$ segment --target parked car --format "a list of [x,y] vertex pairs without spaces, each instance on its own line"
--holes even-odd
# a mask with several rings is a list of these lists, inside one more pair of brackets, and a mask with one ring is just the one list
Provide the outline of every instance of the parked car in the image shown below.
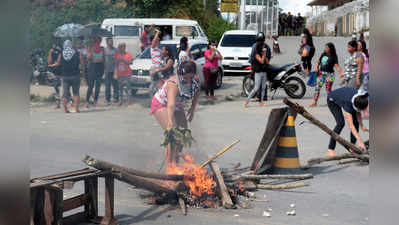
[[[103,21],[101,27],[110,31],[113,35],[114,43],[116,47],[120,42],[126,42],[126,50],[134,56],[141,53],[140,46],[140,36],[143,31],[145,27],[149,27],[154,23],[155,27],[161,31],[161,39],[163,34],[168,34],[172,40],[180,40],[181,37],[185,36],[189,39],[193,39],[207,41],[209,40],[201,28],[197,21],[192,20],[180,19],[158,18],[108,18]],[[103,44],[105,47],[105,40],[103,40]],[[149,33],[151,37],[154,33]]]
[[217,48],[223,56],[222,65],[225,73],[248,73],[247,67],[250,66],[249,59],[249,55],[251,54],[252,46],[255,44],[257,31],[249,30],[231,30],[224,33],[219,43]]
[[[132,74],[131,79],[132,83],[131,85],[133,90],[132,91],[133,94],[137,92],[137,90],[148,90],[151,83],[150,70],[152,62],[150,52],[150,48],[146,48],[145,50],[134,59],[132,65],[130,66],[132,70]],[[200,80],[202,87],[204,84],[204,79],[202,70],[205,63],[204,53],[207,48],[208,42],[200,40],[189,40],[188,43],[190,47],[190,51],[192,56],[196,63],[197,67],[197,75]],[[177,58],[177,50],[179,47],[179,41],[173,40],[166,41],[161,41],[161,48],[166,45],[168,45],[173,49],[175,58]],[[219,65],[219,72],[217,81],[216,88],[220,88],[222,86],[223,74],[224,74],[223,69],[221,65]],[[176,73],[177,62],[175,59],[175,71]]]

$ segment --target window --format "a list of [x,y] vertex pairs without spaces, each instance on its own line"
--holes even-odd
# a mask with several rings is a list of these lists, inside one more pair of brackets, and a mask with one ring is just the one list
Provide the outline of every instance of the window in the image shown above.
[[222,40],[221,45],[221,46],[226,47],[252,47],[253,45],[256,41],[256,35],[240,35],[236,34],[238,35],[225,35]]
[[116,36],[139,36],[140,34],[140,27],[138,26],[115,26],[114,31],[115,31],[114,34]]
[[176,36],[184,36],[189,37],[194,36],[198,36],[198,33],[194,26],[176,26]]

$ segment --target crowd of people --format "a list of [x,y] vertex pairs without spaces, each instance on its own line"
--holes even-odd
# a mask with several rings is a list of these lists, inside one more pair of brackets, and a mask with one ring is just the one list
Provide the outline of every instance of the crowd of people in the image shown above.
[[279,36],[290,36],[297,35],[301,34],[305,24],[305,20],[301,15],[299,12],[297,16],[292,15],[289,11],[288,14],[282,13],[279,14],[279,22],[278,24]]
[[[342,130],[346,121],[351,131],[351,143],[358,143],[359,147],[365,151],[365,145],[359,134],[359,126],[364,132],[369,131],[363,125],[362,119],[368,116],[369,53],[366,43],[363,39],[351,40],[347,45],[348,56],[345,61],[343,70],[339,65],[336,48],[332,42],[326,43],[316,65],[312,68],[312,60],[316,51],[311,33],[305,28],[302,33],[298,52],[305,74],[309,76],[313,70],[317,77],[313,102],[309,107],[316,107],[320,96],[321,88],[325,85],[327,93],[327,105],[337,124],[333,130],[339,134]],[[118,48],[114,47],[112,38],[107,38],[105,48],[100,45],[101,37],[92,37],[90,45],[86,48],[82,41],[74,42],[70,40],[65,40],[62,48],[55,44],[48,53],[49,68],[59,77],[63,84],[62,105],[65,112],[69,112],[67,105],[71,96],[70,89],[72,89],[74,110],[79,113],[79,91],[81,77],[85,78],[87,85],[86,102],[85,106],[89,107],[91,97],[93,106],[97,106],[103,76],[105,80],[105,100],[107,104],[111,104],[111,97],[119,106],[123,104],[124,89],[129,89],[129,77],[132,72],[130,68],[133,58],[131,54],[127,52],[125,43],[119,43]],[[154,116],[164,131],[177,127],[187,128],[187,123],[193,119],[200,92],[200,82],[197,76],[197,67],[190,53],[188,41],[186,37],[181,38],[177,56],[173,56],[173,51],[169,45],[160,46],[160,31],[156,28],[151,42],[147,41],[149,33],[153,28],[152,26],[143,31],[141,42],[142,49],[150,47],[150,51],[152,63],[151,71],[153,94],[150,114]],[[246,108],[250,100],[258,93],[259,106],[264,106],[264,100],[267,100],[267,83],[271,57],[270,47],[265,43],[265,33],[259,32],[250,57],[250,61],[255,73],[255,85],[244,104]],[[214,89],[216,81],[218,64],[223,58],[216,48],[216,42],[209,40],[208,49],[204,52],[205,62],[203,69],[205,84],[205,98],[215,101]],[[177,162],[176,156],[181,146],[174,149],[167,145],[164,149],[166,162],[172,165]],[[332,90],[335,79],[334,69],[339,73],[343,87]],[[335,156],[335,142],[332,138],[328,147],[328,156]],[[191,106],[186,114],[183,106],[185,102],[191,102]],[[173,69],[177,59],[177,71]]]

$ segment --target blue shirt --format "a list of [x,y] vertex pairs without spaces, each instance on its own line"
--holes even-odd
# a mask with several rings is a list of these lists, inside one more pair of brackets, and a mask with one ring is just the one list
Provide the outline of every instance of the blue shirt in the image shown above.
[[358,91],[355,89],[351,87],[343,87],[330,92],[327,96],[327,100],[333,102],[344,109],[347,112],[351,114],[355,113],[356,111],[353,106],[352,101],[353,96],[357,94]]

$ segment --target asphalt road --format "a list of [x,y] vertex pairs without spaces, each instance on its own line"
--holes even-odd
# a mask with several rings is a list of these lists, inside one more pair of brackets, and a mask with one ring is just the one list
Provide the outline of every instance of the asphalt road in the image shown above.
[[[184,217],[176,206],[154,206],[144,203],[130,186],[116,181],[115,212],[116,216],[123,225],[138,224],[248,224],[261,225],[265,224],[286,225],[353,225],[368,224],[369,211],[368,192],[368,166],[356,164],[338,165],[336,161],[319,165],[309,170],[315,175],[314,179],[308,181],[311,186],[287,191],[256,191],[257,199],[268,199],[272,202],[252,202],[252,208],[231,210],[220,209],[188,209],[188,215]],[[98,158],[134,168],[152,171],[158,171],[162,163],[163,155],[159,145],[163,133],[154,118],[150,116],[144,92],[140,92],[131,106],[117,106],[82,109],[82,113],[65,114],[49,105],[32,105],[31,110],[31,178],[80,169],[86,167],[81,161],[84,153]],[[248,109],[243,107],[245,98],[239,98],[232,101],[223,100],[225,95],[241,93],[242,77],[226,76],[222,89],[215,91],[219,99],[214,105],[200,104],[190,127],[194,137],[197,141],[192,148],[185,151],[193,154],[198,163],[204,162],[206,154],[214,154],[238,138],[242,141],[216,161],[221,167],[228,168],[239,162],[244,166],[250,166],[264,131],[271,109],[284,106],[282,99],[286,96],[283,91],[277,92],[275,99],[267,102],[265,107],[259,107],[253,102]],[[298,116],[295,122],[300,162],[304,165],[308,159],[326,155],[329,136],[313,125],[307,122],[305,118]],[[283,54],[272,59],[275,64],[279,65],[300,60],[296,53],[299,37],[280,38],[280,44]],[[316,49],[315,61],[326,42],[331,41],[336,45],[341,66],[346,55],[346,45],[348,38],[324,38],[315,38]],[[307,110],[330,127],[336,125],[326,106],[325,91],[323,88],[318,107]],[[66,190],[65,197],[71,197],[83,192],[83,184],[77,183],[72,190]],[[308,88],[306,97],[296,102],[307,106],[312,102],[313,88]],[[104,213],[103,185],[100,185],[100,214]],[[295,204],[296,216],[287,216],[286,212],[291,210],[291,203]],[[271,218],[262,217],[263,211],[272,207]],[[337,144],[337,153],[346,153],[345,149]],[[349,131],[346,127],[341,136],[349,138]],[[367,140],[368,134],[361,134]]]

